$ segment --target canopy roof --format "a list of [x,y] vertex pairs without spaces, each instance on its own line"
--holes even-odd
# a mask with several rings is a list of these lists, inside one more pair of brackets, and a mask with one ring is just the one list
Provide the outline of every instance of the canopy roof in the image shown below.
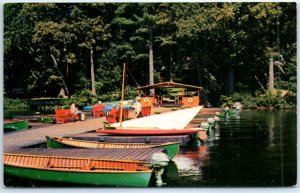
[[161,83],[160,83],[149,85],[138,87],[137,90],[145,89],[162,88],[191,88],[200,90],[204,89],[201,87],[189,85],[179,83],[171,82],[163,82]]

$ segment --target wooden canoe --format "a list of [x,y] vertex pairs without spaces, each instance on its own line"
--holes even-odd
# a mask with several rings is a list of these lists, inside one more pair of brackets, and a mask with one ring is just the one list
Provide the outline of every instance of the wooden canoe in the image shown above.
[[89,158],[81,158],[67,157],[53,156],[33,155],[21,154],[3,153],[4,167],[4,173],[9,175],[36,180],[71,183],[79,184],[92,185],[117,186],[138,187],[147,187],[153,170],[147,166],[147,162],[133,161],[127,161],[105,160]]
[[141,129],[135,128],[131,129],[127,129],[119,128],[120,129],[110,130],[104,130],[100,129],[95,131],[98,133],[110,135],[121,136],[127,135],[138,136],[163,136],[182,135],[192,135],[195,137],[193,138],[198,138],[203,141],[207,141],[207,137],[206,133],[207,129],[200,128],[180,129],[152,129],[154,128],[146,129],[145,128]]
[[110,148],[108,149],[115,148],[122,148],[126,149],[131,148],[165,148],[169,159],[171,159],[175,157],[178,153],[179,149],[179,142],[171,142],[158,144],[136,143],[109,143],[93,141],[79,140],[77,140],[70,138],[52,137],[46,136],[47,147],[50,148]]

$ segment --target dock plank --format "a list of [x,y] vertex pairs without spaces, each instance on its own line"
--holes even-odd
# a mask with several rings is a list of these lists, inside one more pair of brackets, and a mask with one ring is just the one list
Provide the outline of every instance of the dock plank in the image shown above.
[[51,136],[55,136],[62,137],[66,135],[73,135],[93,131],[103,127],[103,121],[105,120],[105,116],[100,118],[88,119],[89,120],[73,122],[62,124],[49,125],[49,126],[32,129],[9,133],[3,135],[4,145],[4,150],[8,148],[13,148],[29,146],[45,142],[45,137],[46,135]]

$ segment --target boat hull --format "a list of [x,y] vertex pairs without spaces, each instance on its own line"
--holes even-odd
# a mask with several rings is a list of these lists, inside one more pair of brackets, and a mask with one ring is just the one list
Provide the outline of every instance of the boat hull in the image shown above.
[[102,148],[106,149],[119,148],[125,148],[123,149],[130,148],[165,148],[168,158],[171,159],[175,157],[178,154],[179,150],[179,142],[172,142],[159,144],[133,143],[108,143],[91,141],[77,140],[70,139],[64,138],[59,138],[55,137],[53,138],[46,136],[46,141],[48,149],[49,148]]
[[144,135],[172,135],[197,134],[198,130],[185,129],[181,129],[175,130],[177,129],[172,130],[154,129],[143,129],[139,130],[135,129],[117,129],[113,130],[96,130],[97,133],[99,133],[113,135],[131,135],[135,136]]
[[4,173],[8,175],[16,176],[29,179],[47,181],[73,183],[77,184],[96,185],[116,186],[139,187],[144,187],[148,186],[153,169],[150,169],[147,162],[133,161],[108,160],[93,158],[68,157],[64,156],[34,155],[22,154],[4,153],[3,157],[4,163]]
[[4,122],[4,130],[5,132],[12,131],[16,131],[28,129],[28,121],[22,120],[20,120],[18,121],[5,122],[7,123]]
[[74,171],[70,172],[50,170],[40,169],[27,168],[12,166],[4,166],[4,170],[5,174],[7,174],[24,178],[29,179],[45,181],[60,182],[88,185],[93,185],[97,186],[101,185],[106,186],[114,186],[135,187],[148,187],[151,175],[151,172],[117,172],[113,173],[103,172],[78,172]]

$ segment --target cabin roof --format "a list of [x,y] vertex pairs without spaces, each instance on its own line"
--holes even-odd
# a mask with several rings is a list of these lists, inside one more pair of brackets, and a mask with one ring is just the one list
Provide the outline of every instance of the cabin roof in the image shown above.
[[138,87],[137,86],[137,90],[145,89],[162,88],[191,88],[200,90],[204,89],[202,87],[190,85],[184,84],[173,82],[163,82],[161,83],[160,83],[149,85]]

